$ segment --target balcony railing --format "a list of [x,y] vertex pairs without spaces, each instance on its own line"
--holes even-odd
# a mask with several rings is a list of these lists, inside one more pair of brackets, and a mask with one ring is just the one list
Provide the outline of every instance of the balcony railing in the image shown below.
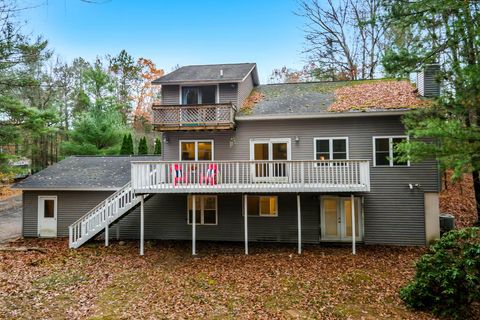
[[161,131],[176,130],[211,130],[232,129],[234,125],[235,106],[230,103],[226,104],[212,104],[190,105],[155,105],[152,107],[153,111],[153,124],[156,129]]
[[369,160],[301,161],[292,161],[212,161],[208,162],[174,161],[133,161],[131,171],[133,188],[136,193],[243,193],[268,192],[365,192],[370,191]]

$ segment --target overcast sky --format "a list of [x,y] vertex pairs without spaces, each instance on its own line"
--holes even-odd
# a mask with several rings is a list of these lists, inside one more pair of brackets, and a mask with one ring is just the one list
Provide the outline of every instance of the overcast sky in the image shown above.
[[51,48],[62,58],[69,61],[80,56],[92,61],[97,55],[115,54],[124,49],[135,57],[144,57],[152,59],[158,66],[170,72],[175,65],[247,62],[257,62],[262,83],[267,82],[273,69],[284,66],[299,68],[304,64],[304,58],[301,53],[303,46],[302,19],[294,14],[296,7],[295,0],[149,0],[87,0],[92,1],[105,2],[100,4],[91,4],[76,0],[28,0],[34,4],[42,4],[36,8],[25,10],[20,18],[26,22],[24,30],[32,35],[40,35],[49,40]]

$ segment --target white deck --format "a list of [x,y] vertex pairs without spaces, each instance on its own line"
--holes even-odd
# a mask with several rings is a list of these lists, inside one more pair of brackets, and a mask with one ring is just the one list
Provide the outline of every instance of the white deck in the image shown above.
[[[200,162],[172,161],[132,161],[132,185],[135,193],[139,194],[152,193],[260,193],[264,192],[281,193],[304,192],[370,192],[369,160],[340,160],[338,161],[222,161]],[[211,174],[212,163],[216,168],[215,173]],[[214,177],[208,181],[207,177]]]

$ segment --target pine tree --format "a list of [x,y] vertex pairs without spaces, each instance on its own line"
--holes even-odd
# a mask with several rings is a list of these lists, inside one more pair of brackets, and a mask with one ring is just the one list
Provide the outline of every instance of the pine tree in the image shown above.
[[122,155],[126,155],[127,153],[127,143],[128,139],[126,133],[123,137],[122,143],[120,151],[120,153],[118,154]]
[[134,155],[133,139],[131,134],[128,134],[127,143],[126,154],[129,155]]
[[[398,0],[387,0],[387,23],[399,36],[386,51],[382,62],[387,73],[404,75],[419,68],[422,64],[441,62],[442,69],[439,76],[443,83],[443,89],[440,97],[432,108],[407,115],[404,120],[409,136],[416,138],[398,146],[404,158],[418,161],[434,158],[438,160],[442,168],[453,169],[453,178],[459,178],[466,173],[472,174],[478,219],[480,223],[480,130],[480,108],[478,102],[480,98],[480,32],[480,4],[476,1],[438,0],[404,1]],[[404,35],[408,35],[408,41],[403,41]]]
[[140,139],[138,146],[138,155],[147,155],[148,153],[148,149],[146,137],[144,137]]
[[155,145],[154,154],[159,155],[162,153],[162,144],[161,139],[157,138],[155,140]]

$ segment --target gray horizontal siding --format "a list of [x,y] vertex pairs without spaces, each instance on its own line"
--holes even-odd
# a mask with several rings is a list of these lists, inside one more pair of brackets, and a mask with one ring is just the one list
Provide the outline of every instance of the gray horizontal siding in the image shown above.
[[[351,159],[367,159],[373,165],[373,136],[403,135],[405,131],[399,116],[319,119],[272,121],[248,121],[238,122],[236,131],[208,132],[182,132],[168,133],[169,142],[165,147],[165,160],[178,160],[179,139],[213,139],[215,144],[214,152],[216,160],[249,160],[250,148],[250,139],[273,138],[291,138],[292,153],[292,160],[311,160],[314,156],[314,137],[349,137],[349,155]],[[365,195],[365,241],[372,244],[377,243],[387,243],[421,245],[425,242],[423,201],[423,192],[439,192],[437,163],[433,160],[413,164],[409,167],[371,167],[371,192]],[[413,194],[407,186],[411,184],[420,184],[421,188]],[[233,137],[236,143],[230,147],[230,142]],[[300,139],[297,143],[293,140],[296,136]]]
[[87,191],[72,191],[68,192],[62,191],[23,191],[23,237],[38,237],[37,229],[38,223],[38,196],[42,195],[57,196],[57,234],[59,237],[68,236],[68,226],[86,213],[111,194],[113,192]]
[[[182,240],[191,239],[192,226],[187,224],[187,194],[159,195],[148,198],[145,204],[145,239]],[[24,237],[37,237],[37,200],[39,195],[56,195],[58,199],[58,237],[68,236],[68,226],[82,216],[110,194],[103,192],[69,192],[63,191],[43,193],[26,191],[24,195]],[[249,217],[249,241],[255,241],[297,242],[297,227],[296,194],[283,194],[278,197],[278,217]],[[242,205],[243,197],[239,194],[218,195],[218,225],[197,225],[197,240],[203,240],[244,241],[244,218],[242,214]],[[319,237],[319,222],[318,197],[309,195],[302,195],[302,208],[303,242],[318,243]],[[138,239],[140,231],[139,226],[139,209],[138,207],[131,212],[110,228],[110,234],[113,239],[116,235],[118,225],[120,238],[125,239]]]
[[167,105],[177,105],[180,103],[179,96],[179,86],[177,85],[162,85],[161,92],[161,94],[162,104]]
[[219,84],[219,103],[233,103],[234,105],[238,105],[238,85],[235,83],[229,83],[225,84]]

